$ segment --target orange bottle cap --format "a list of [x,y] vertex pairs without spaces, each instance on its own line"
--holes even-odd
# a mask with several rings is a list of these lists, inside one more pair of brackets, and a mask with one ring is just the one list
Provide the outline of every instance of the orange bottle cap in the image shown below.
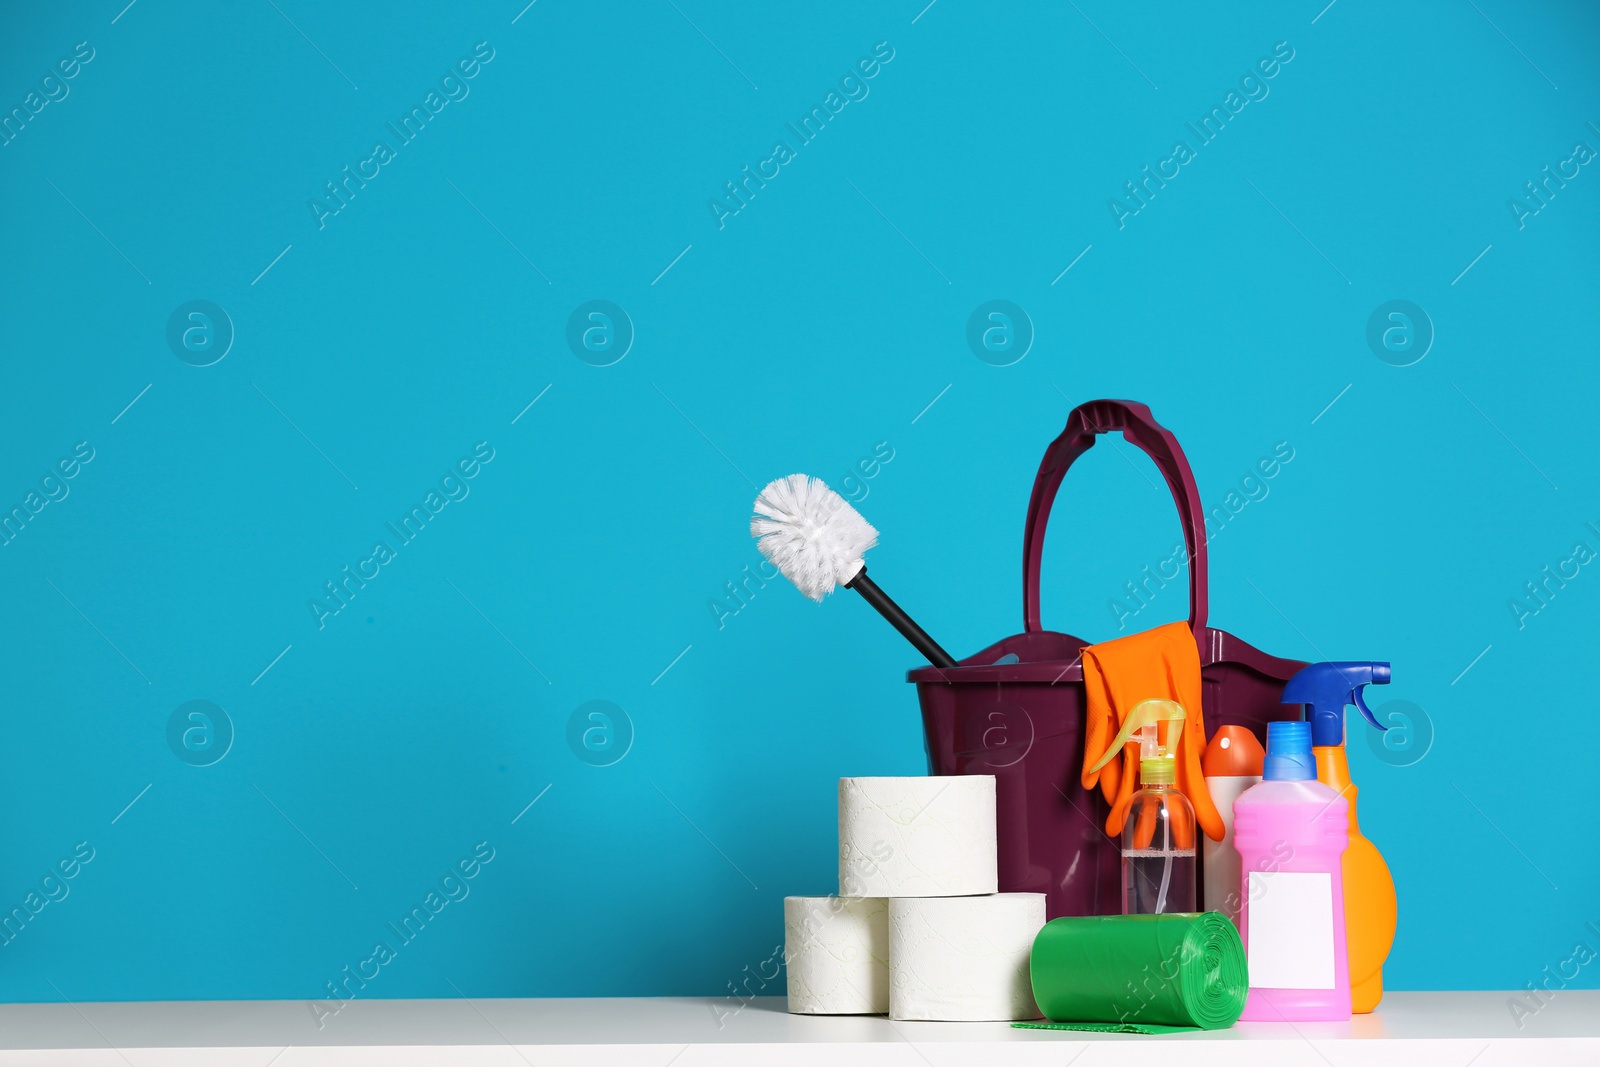
[[1244,726],[1224,725],[1218,729],[1204,750],[1201,759],[1201,770],[1205,777],[1262,776],[1265,753],[1254,733]]

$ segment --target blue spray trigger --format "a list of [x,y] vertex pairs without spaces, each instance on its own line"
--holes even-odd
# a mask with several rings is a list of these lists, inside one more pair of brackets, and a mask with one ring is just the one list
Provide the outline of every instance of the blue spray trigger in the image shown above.
[[1313,664],[1301,670],[1286,685],[1281,699],[1283,703],[1305,705],[1305,718],[1311,725],[1314,745],[1320,747],[1336,746],[1344,744],[1344,723],[1345,707],[1353,703],[1373,727],[1387,730],[1364,701],[1363,690],[1367,684],[1389,684],[1392,669],[1387,661],[1339,661]]
[[1374,713],[1365,702],[1363,694],[1365,685],[1354,687],[1351,693],[1355,705],[1371,725],[1382,731],[1386,731],[1389,727],[1378,720]]

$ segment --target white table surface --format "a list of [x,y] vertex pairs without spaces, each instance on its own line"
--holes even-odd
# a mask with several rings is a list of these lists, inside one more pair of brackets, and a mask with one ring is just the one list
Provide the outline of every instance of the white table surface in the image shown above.
[[766,1064],[826,1064],[830,1067],[953,1067],[958,1064],[1099,1067],[1265,1064],[1274,1067],[1498,1067],[1509,1064],[1600,1066],[1600,990],[1563,990],[1518,1029],[1503,992],[1390,992],[1377,1013],[1345,1023],[1241,1023],[1228,1030],[1149,1037],[1015,1029],[1004,1023],[894,1023],[882,1017],[796,1016],[785,1013],[783,998],[757,998],[737,1010],[737,1001],[696,998],[584,999],[357,1000],[319,1026],[304,1001],[0,1004],[0,1064],[267,1067],[349,1064],[539,1065],[597,1064],[648,1067]]

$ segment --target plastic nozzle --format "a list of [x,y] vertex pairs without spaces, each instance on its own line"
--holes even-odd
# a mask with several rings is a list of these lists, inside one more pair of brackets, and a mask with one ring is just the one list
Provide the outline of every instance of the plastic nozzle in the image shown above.
[[[1140,702],[1132,708],[1113,741],[1090,771],[1097,772],[1118,755],[1129,742],[1137,740],[1141,747],[1140,776],[1145,784],[1172,784],[1176,780],[1175,755],[1186,717],[1186,710],[1178,702],[1162,699],[1151,699]],[[1164,745],[1159,742],[1157,723],[1168,721],[1167,739]]]
[[1260,742],[1248,728],[1240,725],[1222,725],[1217,730],[1201,755],[1201,769],[1205,778],[1247,776],[1259,777],[1263,774],[1264,751]]
[[1369,684],[1389,684],[1391,677],[1391,663],[1376,661],[1338,661],[1313,664],[1301,670],[1285,685],[1282,703],[1305,705],[1305,719],[1310,725],[1313,744],[1318,747],[1336,746],[1344,744],[1344,718],[1346,705],[1354,704],[1372,726],[1380,730],[1386,729],[1366,703],[1363,696],[1364,687]]

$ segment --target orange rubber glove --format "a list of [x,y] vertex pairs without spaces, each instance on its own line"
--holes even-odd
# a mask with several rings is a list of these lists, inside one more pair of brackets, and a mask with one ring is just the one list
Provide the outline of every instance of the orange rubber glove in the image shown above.
[[1143,699],[1168,699],[1183,705],[1187,715],[1176,755],[1177,786],[1191,802],[1201,829],[1211,840],[1222,840],[1224,825],[1205,785],[1198,758],[1207,741],[1202,714],[1200,661],[1193,634],[1186,622],[1175,622],[1083,649],[1083,671],[1087,697],[1084,761],[1081,781],[1085,789],[1098,785],[1113,808],[1104,828],[1110,836],[1120,836],[1136,786],[1140,751],[1136,741],[1125,745],[1122,761],[1113,760],[1097,772],[1089,771],[1116,737],[1125,715]]

